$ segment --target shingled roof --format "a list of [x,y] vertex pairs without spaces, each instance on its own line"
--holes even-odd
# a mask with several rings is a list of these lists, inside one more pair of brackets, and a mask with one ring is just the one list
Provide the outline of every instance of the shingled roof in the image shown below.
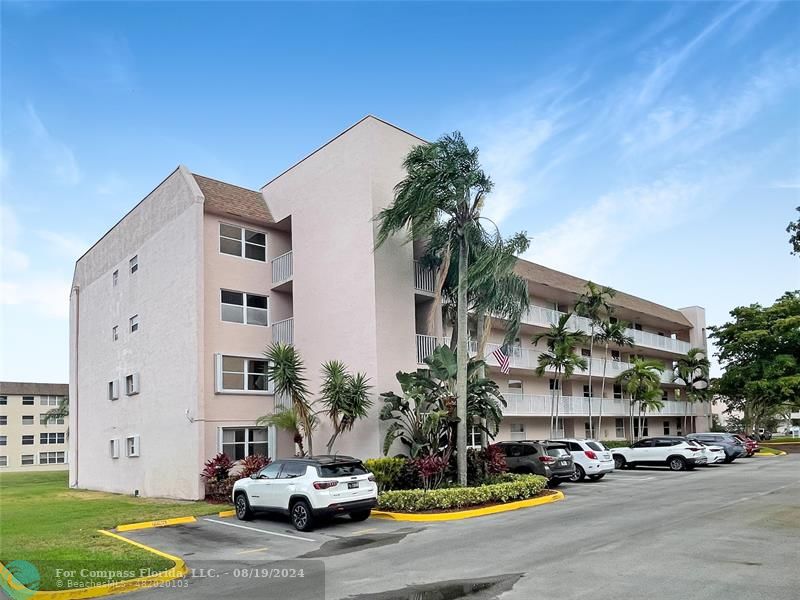
[[68,395],[69,388],[68,384],[52,383],[18,382],[12,382],[0,381],[0,395],[55,395],[64,396]]
[[[579,294],[584,292],[587,281],[577,277],[521,259],[517,261],[515,269],[517,274],[534,283],[570,293]],[[645,315],[657,317],[685,327],[692,327],[691,322],[680,311],[622,292],[617,291],[612,304]]]
[[207,209],[219,214],[227,214],[260,223],[271,224],[275,222],[260,192],[255,191],[192,173],[193,176],[205,198],[205,205]]

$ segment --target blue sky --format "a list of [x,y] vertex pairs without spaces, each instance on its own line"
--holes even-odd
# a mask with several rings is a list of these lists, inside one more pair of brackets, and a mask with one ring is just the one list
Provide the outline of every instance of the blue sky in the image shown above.
[[256,189],[276,174],[367,113],[372,113],[430,140],[458,128],[480,151],[497,187],[486,209],[506,233],[525,229],[534,239],[528,258],[675,307],[704,305],[711,323],[720,323],[734,305],[772,301],[785,290],[800,288],[800,260],[789,255],[785,229],[800,199],[800,3],[350,3],[2,3],[2,127],[0,171],[0,380],[67,381],[68,295],[74,260],[176,166]]

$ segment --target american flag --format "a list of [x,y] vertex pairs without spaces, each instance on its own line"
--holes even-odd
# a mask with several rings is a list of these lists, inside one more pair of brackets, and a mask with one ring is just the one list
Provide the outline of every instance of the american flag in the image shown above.
[[500,367],[501,372],[508,375],[510,368],[510,358],[504,353],[502,345],[492,352],[492,356],[496,359]]

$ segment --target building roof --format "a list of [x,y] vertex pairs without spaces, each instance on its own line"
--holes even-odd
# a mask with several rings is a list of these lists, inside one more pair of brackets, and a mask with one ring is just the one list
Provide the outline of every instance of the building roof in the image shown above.
[[51,395],[68,396],[69,385],[65,383],[46,383],[24,382],[6,382],[0,381],[0,395]]
[[261,193],[193,173],[194,178],[198,185],[205,199],[205,206],[208,210],[220,214],[227,214],[253,221],[271,224],[275,222]]
[[[582,294],[588,281],[577,277],[524,260],[519,259],[515,268],[516,273],[533,283],[558,290],[576,294]],[[613,299],[613,305],[639,313],[662,319],[687,328],[693,327],[691,323],[680,311],[625,293],[617,291]]]

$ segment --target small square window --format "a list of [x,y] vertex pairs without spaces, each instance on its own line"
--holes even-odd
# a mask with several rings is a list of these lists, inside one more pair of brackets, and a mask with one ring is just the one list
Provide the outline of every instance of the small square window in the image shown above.
[[7,436],[3,435],[4,436],[0,436],[0,446],[6,446],[7,444]]
[[25,405],[34,405],[34,397],[32,396],[23,396],[22,399],[22,404]]
[[129,319],[129,328],[131,333],[137,332],[139,328],[139,321],[138,314],[133,316]]
[[30,454],[26,455],[21,455],[21,465],[25,466],[26,465],[31,465],[35,464],[34,461],[34,455]]
[[113,326],[112,329],[112,341],[117,341],[119,336],[118,335],[118,326]]
[[108,390],[108,400],[115,400],[119,398],[118,380],[114,380],[109,382],[107,386]]
[[556,379],[549,379],[549,389],[552,390],[558,390],[559,388],[559,381]]
[[8,466],[7,456],[0,456],[0,467],[4,467]]
[[139,436],[137,435],[126,437],[126,455],[129,457],[139,457]]
[[126,391],[126,395],[131,396],[139,393],[139,377],[138,373],[134,373],[126,376],[125,383]]
[[23,415],[22,418],[22,424],[25,425],[33,425],[34,423],[34,416],[32,415]]
[[115,287],[118,285],[118,277],[119,273],[116,269],[112,274],[112,286]]
[[114,459],[118,459],[120,455],[120,438],[110,439],[110,456]]
[[7,425],[7,416],[5,415],[0,415],[0,425]]
[[22,445],[33,445],[35,441],[35,439],[34,435],[23,435],[22,438],[22,442],[21,440]]
[[0,396],[0,405],[7,405],[7,396]]
[[129,266],[131,275],[132,274],[136,273],[138,270],[138,255],[134,255],[129,261]]
[[526,436],[526,432],[524,423],[515,423],[511,422],[510,425],[510,435],[512,440],[524,440]]
[[613,398],[616,399],[622,399],[622,385],[620,384],[614,384],[613,387]]

